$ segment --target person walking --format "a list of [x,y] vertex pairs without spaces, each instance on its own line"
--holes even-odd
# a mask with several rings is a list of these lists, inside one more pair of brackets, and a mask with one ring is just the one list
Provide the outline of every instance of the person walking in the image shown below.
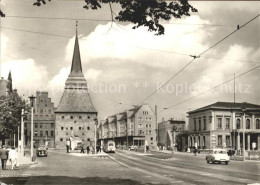
[[15,166],[16,168],[18,163],[17,158],[17,153],[15,149],[15,147],[11,147],[11,150],[9,152],[9,158],[11,162],[11,169],[14,170]]
[[88,145],[86,149],[87,150],[87,154],[89,154],[90,151],[90,147]]
[[5,148],[7,147],[3,145],[2,148],[1,150],[0,148],[0,155],[2,166],[2,170],[6,170],[6,163],[8,159],[9,151]]
[[66,144],[67,153],[69,153],[70,147],[70,143],[69,139],[67,139]]
[[84,148],[84,144],[83,146],[82,144],[80,153],[85,153]]

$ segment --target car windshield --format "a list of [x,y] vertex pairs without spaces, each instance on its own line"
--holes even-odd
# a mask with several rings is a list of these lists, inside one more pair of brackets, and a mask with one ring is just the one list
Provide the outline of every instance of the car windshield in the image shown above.
[[46,148],[44,147],[39,147],[38,150],[46,150]]
[[215,151],[214,150],[214,154],[226,154],[226,151],[221,150],[217,151],[219,150]]
[[109,143],[109,146],[113,146],[114,144],[113,143]]

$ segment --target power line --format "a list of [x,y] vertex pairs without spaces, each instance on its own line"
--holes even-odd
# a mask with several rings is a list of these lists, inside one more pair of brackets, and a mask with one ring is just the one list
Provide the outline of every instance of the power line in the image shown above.
[[51,36],[59,37],[68,38],[72,38],[69,36],[67,36],[55,34],[46,33],[33,31],[20,29],[6,27],[2,27],[2,25],[0,28],[11,30],[25,32],[31,33],[44,35]]
[[[10,18],[27,19],[38,19],[55,20],[66,20],[73,21],[77,20],[84,21],[101,22],[111,22],[111,19],[94,19],[80,18],[76,18],[58,17],[43,17],[39,16],[39,17],[26,16],[12,15],[8,15],[10,16],[5,16],[5,18]],[[221,27],[237,27],[237,25],[219,24],[208,24],[184,23],[173,23],[163,22],[162,25],[167,24],[177,25],[192,26],[204,26]],[[123,21],[126,22],[130,22],[128,21]]]
[[88,21],[103,22],[109,22],[112,20],[110,19],[94,19],[78,18],[72,18],[56,17],[38,17],[22,16],[7,16],[4,18],[13,18],[28,19],[39,19],[54,20],[66,20],[73,21],[77,20],[82,21]]
[[260,16],[260,14],[258,14],[258,15],[251,19],[245,23],[239,28],[232,32],[216,43],[214,44],[210,47],[199,54],[200,55],[194,56],[196,55],[192,56],[190,56],[194,58],[189,62],[176,73],[168,80],[164,83],[152,93],[147,97],[142,100],[139,104],[143,103],[145,101],[155,94],[156,93],[164,86],[167,84],[179,74],[192,63],[194,62],[196,58],[198,58],[202,55],[210,50],[214,47],[216,46],[232,35],[251,22]]
[[207,92],[208,92],[217,88],[229,82],[233,81],[233,80],[242,76],[260,67],[260,65],[257,66],[245,72],[240,74],[240,75],[233,77],[230,79],[222,83],[217,85],[212,88],[202,92],[194,96],[192,96],[192,97],[178,103],[170,106],[166,108],[158,113],[159,114],[167,109],[167,110],[177,106],[193,99],[206,93]]

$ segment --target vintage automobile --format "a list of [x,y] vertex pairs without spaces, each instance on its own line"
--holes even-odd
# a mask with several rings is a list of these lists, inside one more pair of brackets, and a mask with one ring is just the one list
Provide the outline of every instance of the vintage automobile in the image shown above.
[[224,149],[214,149],[209,151],[211,152],[207,155],[206,154],[206,159],[207,163],[210,163],[210,161],[213,165],[216,161],[217,162],[219,163],[224,162],[227,166],[230,161],[230,157],[227,154],[226,150]]
[[47,153],[48,148],[44,145],[40,146],[37,148],[37,149],[36,153],[37,157],[43,156],[47,157],[48,155],[48,151]]

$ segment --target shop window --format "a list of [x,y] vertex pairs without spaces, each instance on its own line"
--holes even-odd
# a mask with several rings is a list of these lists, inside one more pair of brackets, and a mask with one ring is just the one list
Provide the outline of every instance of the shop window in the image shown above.
[[239,129],[241,128],[241,123],[240,119],[237,119],[236,122],[236,128]]
[[250,119],[247,119],[246,122],[246,129],[250,129]]
[[260,120],[258,118],[256,121],[256,129],[260,129]]

